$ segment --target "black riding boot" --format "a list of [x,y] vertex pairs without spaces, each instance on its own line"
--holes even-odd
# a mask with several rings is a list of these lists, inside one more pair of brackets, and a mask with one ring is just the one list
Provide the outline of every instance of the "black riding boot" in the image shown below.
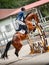
[[11,41],[10,40],[7,44],[4,52],[1,56],[1,58],[6,58],[4,57],[8,58],[8,57],[7,53],[11,45]]

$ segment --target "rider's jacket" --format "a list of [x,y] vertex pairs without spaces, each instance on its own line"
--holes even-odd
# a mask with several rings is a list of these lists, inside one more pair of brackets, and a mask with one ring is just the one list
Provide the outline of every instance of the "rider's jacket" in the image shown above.
[[[21,31],[21,32],[27,31],[27,27],[25,23],[23,21],[25,17],[24,15],[24,11],[20,11],[22,12],[19,12],[17,17],[16,18],[16,31]],[[25,33],[26,33],[27,32],[25,32]]]
[[24,19],[24,11],[20,11],[22,12],[19,12],[16,18],[16,20],[22,21],[20,20],[23,19]]

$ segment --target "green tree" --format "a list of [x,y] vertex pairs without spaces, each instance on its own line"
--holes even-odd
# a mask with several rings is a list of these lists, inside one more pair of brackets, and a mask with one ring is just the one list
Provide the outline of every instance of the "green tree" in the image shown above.
[[48,15],[49,15],[49,3],[45,4],[41,6],[40,5],[40,10],[43,16],[44,17]]
[[0,0],[0,8],[16,8],[29,4],[34,2],[38,0]]

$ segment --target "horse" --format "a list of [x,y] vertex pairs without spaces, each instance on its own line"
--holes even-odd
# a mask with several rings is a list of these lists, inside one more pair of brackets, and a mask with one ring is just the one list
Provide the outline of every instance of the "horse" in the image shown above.
[[33,32],[36,30],[36,26],[33,24],[32,24],[31,20],[34,19],[38,25],[39,21],[37,14],[30,13],[28,16],[27,14],[27,16],[24,21],[25,21],[25,23],[29,32],[27,34],[23,34],[18,31],[14,34],[12,40],[7,43],[4,53],[1,55],[1,58],[6,58],[4,57],[8,58],[8,57],[7,53],[12,43],[12,45],[13,45],[15,49],[15,53],[18,58],[19,55],[18,54],[23,45],[22,45],[21,41],[29,38],[29,35],[28,35],[30,31],[34,31]]

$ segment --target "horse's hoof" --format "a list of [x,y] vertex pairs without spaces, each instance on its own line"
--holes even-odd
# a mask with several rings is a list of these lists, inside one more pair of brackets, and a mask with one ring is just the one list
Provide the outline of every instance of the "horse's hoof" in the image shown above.
[[15,55],[18,57],[19,56],[17,52],[15,52]]
[[3,55],[1,55],[1,59],[5,59],[5,56]]
[[2,54],[1,57],[3,59],[7,58],[8,60],[8,58],[7,54]]

